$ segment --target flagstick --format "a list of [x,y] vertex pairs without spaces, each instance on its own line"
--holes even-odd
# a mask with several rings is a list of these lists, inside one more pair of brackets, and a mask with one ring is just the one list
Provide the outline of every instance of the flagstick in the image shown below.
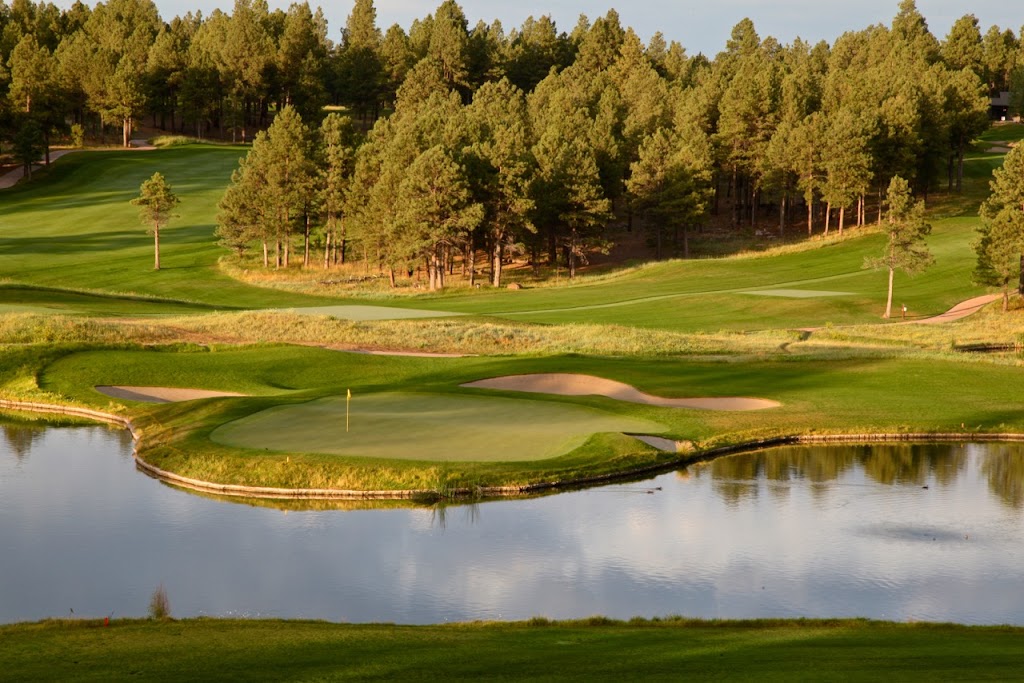
[[351,392],[350,388],[347,392],[346,405],[346,433],[350,432],[349,431],[349,420],[350,410]]

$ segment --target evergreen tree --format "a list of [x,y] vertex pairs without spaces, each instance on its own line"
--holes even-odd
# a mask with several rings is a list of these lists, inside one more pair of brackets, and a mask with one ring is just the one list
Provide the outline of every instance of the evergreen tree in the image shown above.
[[955,22],[941,47],[941,54],[943,62],[951,69],[957,71],[964,69],[970,69],[980,78],[984,77],[985,73],[982,38],[977,17],[971,13],[962,17]]
[[682,255],[689,259],[688,229],[699,224],[706,214],[711,196],[712,165],[713,161],[710,142],[697,126],[678,126],[675,130],[660,129],[646,139],[639,151],[639,158],[632,165],[632,173],[627,185],[631,196],[639,209],[652,219],[656,240],[656,257],[662,259],[662,245],[664,232],[669,231],[676,245],[679,241],[679,232],[682,231]]
[[45,149],[45,143],[43,133],[37,121],[30,116],[20,116],[13,138],[13,151],[15,159],[23,165],[24,175],[30,179],[32,172],[32,165],[39,160]]
[[[468,151],[472,173],[470,182],[476,196],[484,208],[491,265],[491,285],[500,287],[504,252],[509,244],[523,238],[525,232],[536,232],[530,217],[535,205],[529,194],[533,171],[533,161],[529,154],[529,125],[525,96],[505,78],[496,83],[487,83],[476,92],[472,103],[466,110],[472,145]],[[469,248],[470,260],[475,249],[475,244]]]
[[434,16],[432,30],[426,55],[440,66],[442,75],[449,88],[461,88],[464,92],[468,92],[469,84],[469,53],[469,38],[466,18],[460,6],[453,0],[446,0],[437,9]]
[[468,237],[484,218],[484,208],[473,201],[465,171],[440,144],[420,154],[409,168],[398,188],[397,194],[399,210],[398,221],[418,253],[428,261],[429,284],[431,291],[444,288],[446,253]]
[[402,28],[396,23],[389,28],[384,37],[379,50],[382,70],[382,98],[390,103],[394,103],[398,90],[417,60],[414,54],[408,37]]
[[372,0],[357,0],[343,32],[343,41],[338,66],[338,86],[337,99],[353,107],[358,115],[365,120],[369,113],[376,119],[378,105],[384,88],[385,68],[381,55],[382,39],[376,24],[376,12]]
[[[239,259],[243,257],[252,242],[262,237],[261,193],[262,188],[254,174],[247,174],[247,162],[244,157],[240,162],[240,167],[232,173],[231,182],[218,204],[217,225],[214,235],[218,237],[218,244],[236,252]],[[263,245],[264,268],[268,266],[268,251],[264,240]]]
[[122,145],[129,147],[135,119],[144,111],[146,103],[146,86],[144,78],[150,48],[162,24],[152,0],[110,0],[105,4],[98,4],[83,28],[89,55],[83,84],[92,108],[99,113],[105,124],[120,124],[122,131]]
[[980,214],[984,225],[979,229],[980,239],[975,245],[977,260],[975,279],[979,284],[1001,287],[1003,291],[1003,311],[1007,311],[1009,287],[1016,279],[1019,283],[1019,289],[1024,295],[1024,147],[1017,146],[1007,154],[1003,167],[994,171],[990,197],[981,205]]
[[586,249],[595,247],[606,250],[608,246],[601,233],[601,229],[610,216],[611,206],[603,191],[597,161],[587,134],[591,124],[581,111],[558,111],[559,116],[551,116],[539,134],[532,152],[537,162],[537,173],[534,185],[535,223],[546,228],[549,242],[549,257],[552,265],[557,264],[557,249],[563,250],[570,278],[574,278],[578,264],[585,261]]
[[151,226],[150,231],[154,238],[154,270],[160,270],[160,229],[166,226],[170,219],[174,217],[173,210],[180,200],[173,192],[171,187],[160,173],[156,172],[152,177],[141,184],[139,196],[130,202],[140,208],[140,219],[145,224]]
[[332,113],[326,117],[321,125],[319,135],[319,168],[317,172],[317,201],[324,220],[324,268],[328,267],[337,260],[345,263],[347,237],[345,232],[344,209],[354,170],[356,145],[354,131],[349,118]]
[[843,109],[831,115],[823,149],[823,169],[825,174],[822,199],[830,206],[826,213],[826,234],[828,233],[831,208],[839,208],[838,228],[841,235],[844,229],[846,209],[865,193],[872,179],[871,160],[869,149],[870,131],[866,123],[849,110]]
[[888,290],[884,318],[889,319],[891,314],[894,275],[897,269],[912,275],[925,269],[934,261],[924,242],[924,238],[931,232],[931,226],[924,219],[924,203],[914,200],[908,181],[896,175],[891,181],[887,195],[888,209],[886,227],[888,239],[884,255],[877,258],[865,258],[864,268],[883,269],[888,270]]

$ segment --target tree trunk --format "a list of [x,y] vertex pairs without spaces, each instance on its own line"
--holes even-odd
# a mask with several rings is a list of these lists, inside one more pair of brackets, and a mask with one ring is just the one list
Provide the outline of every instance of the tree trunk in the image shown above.
[[396,279],[395,270],[393,265],[389,265],[389,279],[390,285],[393,289],[397,287]]
[[734,166],[732,170],[732,173],[730,189],[730,197],[732,205],[731,218],[731,223],[734,228],[739,222],[739,208],[740,210],[738,192],[738,172],[736,167]]
[[787,208],[788,193],[783,192],[781,198],[779,216],[779,225],[780,237],[784,237],[785,231],[786,214]]
[[324,259],[324,270],[328,270],[330,265],[330,258],[332,242],[331,239],[332,232],[328,229],[325,236]]
[[889,319],[891,314],[892,297],[893,291],[894,275],[895,269],[891,266],[889,269],[888,286],[888,290],[886,308],[884,316],[885,319]]
[[845,206],[841,206],[839,212],[839,222],[838,227],[840,236],[842,236],[844,231],[845,211]]
[[964,151],[962,147],[958,153],[956,184],[956,189],[957,193],[962,193],[962,185],[964,169]]
[[475,287],[475,255],[476,251],[474,235],[471,232],[469,239],[468,251],[467,256],[469,275],[469,282],[471,287]]
[[154,245],[155,249],[154,258],[154,270],[160,270],[159,231],[159,224],[155,222],[154,227]]
[[304,253],[303,268],[309,268],[310,252],[310,216],[307,211],[305,216],[304,239]]
[[123,119],[123,145],[126,149],[130,147],[130,140],[132,129],[132,121],[130,117],[128,117]]
[[569,247],[567,255],[567,263],[570,279],[574,279],[576,270],[576,241],[577,235],[576,230],[574,227],[571,232]]
[[880,183],[878,193],[878,208],[877,225],[881,227],[883,220],[883,189]]
[[275,268],[280,269],[282,264],[281,251],[281,242],[280,238],[277,238],[275,246]]
[[1019,260],[1021,269],[1020,274],[1018,290],[1019,294],[1024,295],[1024,254],[1021,254]]
[[265,269],[269,268],[269,254],[268,243],[266,239],[262,239],[263,255],[263,264]]
[[491,272],[491,283],[495,288],[500,287],[502,274],[503,240],[498,236],[493,245]]
[[807,203],[807,228],[808,236],[813,236],[813,206],[814,208],[813,197]]

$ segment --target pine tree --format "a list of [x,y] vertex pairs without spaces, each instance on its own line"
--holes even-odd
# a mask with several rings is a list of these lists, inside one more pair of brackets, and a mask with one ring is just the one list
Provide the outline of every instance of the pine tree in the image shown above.
[[329,267],[337,258],[344,264],[346,256],[346,237],[344,216],[345,204],[354,170],[356,148],[354,131],[349,118],[333,113],[326,117],[320,127],[319,142],[319,167],[317,175],[317,202],[324,219],[324,268]]
[[444,79],[450,88],[462,88],[468,92],[468,75],[469,57],[468,53],[469,37],[466,18],[460,6],[453,0],[445,0],[437,9],[434,16],[427,56],[439,64]]
[[885,252],[882,257],[874,258],[865,257],[864,268],[883,269],[888,270],[888,290],[884,318],[889,319],[891,314],[894,274],[898,269],[911,276],[932,265],[933,259],[924,242],[924,238],[931,232],[931,226],[924,219],[924,203],[914,199],[908,182],[897,175],[891,180],[887,195],[888,210],[886,224],[886,230],[888,238]]
[[980,238],[975,245],[977,260],[975,279],[978,283],[1003,288],[1003,311],[1007,310],[1010,284],[1016,279],[1020,284],[1019,289],[1024,295],[1024,147],[1018,146],[1007,154],[1002,168],[994,171],[991,183],[991,195],[982,205],[980,210],[983,226],[979,228]]
[[[537,232],[529,217],[535,205],[529,195],[529,187],[533,177],[534,163],[529,154],[529,123],[524,94],[505,78],[496,83],[487,83],[476,92],[472,103],[466,110],[472,145],[468,150],[473,173],[470,181],[476,195],[486,210],[487,239],[491,254],[491,285],[500,287],[504,252],[508,244],[522,238],[525,232]],[[476,245],[470,245],[471,260]]]
[[408,170],[398,189],[398,221],[419,253],[428,262],[429,284],[431,291],[444,288],[446,253],[450,248],[459,244],[484,218],[484,207],[473,201],[465,171],[442,146],[436,145],[418,156]]
[[964,69],[970,69],[980,78],[985,75],[984,62],[984,53],[982,45],[982,38],[977,17],[971,13],[962,17],[955,22],[941,47],[941,54],[943,62],[950,68],[956,71]]
[[162,175],[157,171],[151,178],[143,182],[140,187],[140,195],[130,202],[140,208],[140,219],[145,224],[151,226],[150,232],[154,237],[154,270],[160,270],[160,229],[165,226],[171,218],[176,217],[173,213],[174,208],[180,201]]

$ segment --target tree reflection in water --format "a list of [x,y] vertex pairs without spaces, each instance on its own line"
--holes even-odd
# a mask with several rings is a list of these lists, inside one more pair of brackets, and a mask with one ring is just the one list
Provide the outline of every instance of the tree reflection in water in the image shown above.
[[[962,444],[902,444],[891,444],[784,447],[720,458],[706,464],[686,469],[693,477],[710,477],[715,491],[729,506],[756,499],[764,490],[777,497],[787,497],[792,482],[802,481],[818,484],[831,484],[859,470],[869,479],[879,484],[895,486],[951,486],[966,471],[971,448]],[[1024,444],[993,444],[986,447],[981,466],[991,491],[1007,505],[1015,509],[1024,508]],[[825,498],[830,490],[829,486],[810,486],[814,497]]]
[[20,462],[27,458],[36,442],[44,436],[46,427],[41,425],[19,424],[8,424],[1,424],[4,439],[8,446],[12,455]]

